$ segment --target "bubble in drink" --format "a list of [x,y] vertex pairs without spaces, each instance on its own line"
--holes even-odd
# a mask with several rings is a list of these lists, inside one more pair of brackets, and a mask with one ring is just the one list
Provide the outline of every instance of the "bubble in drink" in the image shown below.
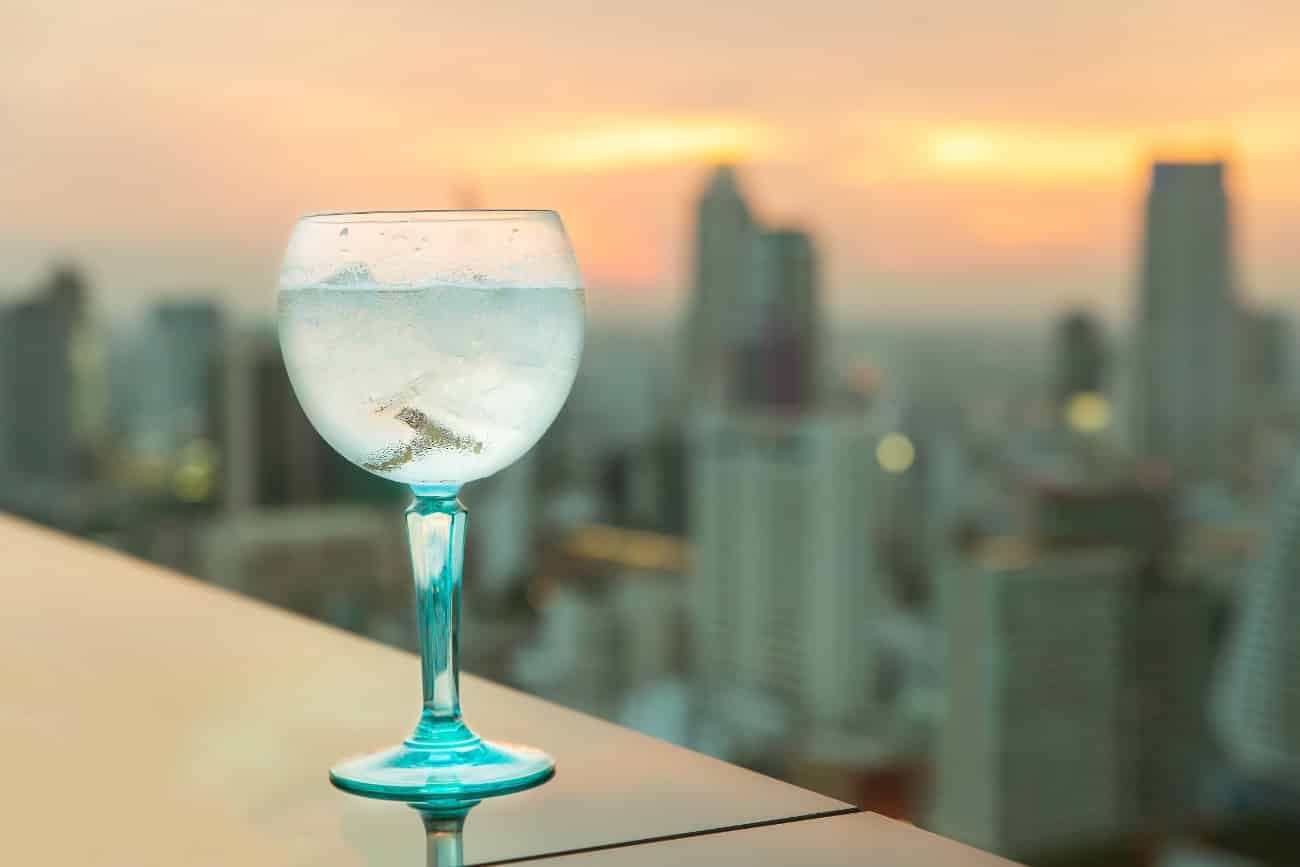
[[294,390],[313,424],[332,447],[353,462],[385,478],[409,484],[454,486],[489,475],[519,459],[552,423],[573,383],[582,349],[584,294],[580,288],[475,288],[436,286],[396,289],[369,288],[352,274],[318,286],[282,289],[279,296],[280,342]]

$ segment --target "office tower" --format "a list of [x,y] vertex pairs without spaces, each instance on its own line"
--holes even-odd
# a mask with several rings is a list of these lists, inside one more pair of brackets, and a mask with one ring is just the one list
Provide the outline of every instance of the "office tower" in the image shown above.
[[181,447],[195,439],[217,440],[221,433],[220,405],[222,394],[221,374],[224,325],[221,312],[215,303],[204,301],[162,303],[152,309],[145,336],[152,346],[149,358],[157,367],[153,401],[156,405],[155,422],[175,447]]
[[1229,210],[1224,188],[1224,163],[1155,163],[1146,208],[1137,335],[1137,447],[1141,456],[1168,460],[1179,481],[1220,480],[1232,465],[1237,406],[1234,402],[1234,387],[1239,369],[1236,335],[1237,315],[1231,249]]
[[49,281],[36,295],[0,311],[0,425],[2,429],[0,467],[15,476],[35,480],[70,483],[81,480],[90,469],[90,439],[95,433],[95,398],[88,387],[88,374],[96,374],[96,353],[85,321],[86,287],[81,275],[71,267],[58,268]]
[[939,732],[934,830],[977,846],[1020,858],[1109,840],[1122,833],[1132,819],[1133,805],[1130,738],[1124,710],[1129,679],[1126,620],[1136,559],[1125,550],[1095,547],[1071,551],[1041,551],[1022,537],[990,540],[967,564],[946,575],[953,604],[946,606],[948,708]]
[[737,181],[735,170],[729,166],[719,166],[715,170],[704,193],[698,201],[693,286],[685,323],[686,386],[692,405],[713,404],[730,398],[733,357],[745,324],[744,315],[749,309],[753,290],[755,222]]
[[698,204],[693,288],[685,323],[687,369],[684,374],[690,405],[695,408],[734,405],[802,410],[816,402],[820,371],[819,272],[815,246],[807,233],[793,228],[769,229],[758,223],[739,188],[734,169],[728,166],[718,166]]
[[871,618],[881,614],[880,593],[874,586],[873,543],[867,529],[874,504],[876,435],[859,414],[760,415],[698,416],[691,434],[690,521],[696,556],[688,584],[688,616],[692,618],[693,663],[701,681],[715,696],[736,688],[775,699],[793,719],[818,727],[849,730],[862,726],[869,703]]
[[1269,536],[1251,569],[1249,583],[1241,600],[1218,677],[1212,715],[1217,733],[1233,763],[1242,771],[1261,780],[1300,787],[1300,629],[1295,628],[1300,605],[1300,465],[1296,466],[1279,502]]
[[1138,472],[1132,477],[1072,483],[1033,481],[1022,483],[1027,533],[1038,548],[1070,552],[1103,545],[1126,550],[1134,556],[1137,566],[1132,604],[1122,620],[1134,705],[1130,735],[1133,746],[1134,816],[1144,822],[1169,827],[1196,817],[1201,809],[1207,757],[1212,753],[1205,711],[1210,687],[1214,629],[1220,606],[1217,594],[1193,583],[1170,580],[1182,572],[1173,561],[1177,531],[1175,501],[1167,479]]
[[1055,399],[1064,406],[1074,396],[1087,393],[1100,393],[1104,389],[1107,364],[1104,332],[1100,323],[1095,317],[1081,310],[1075,310],[1066,315],[1057,325],[1054,338],[1057,368],[1055,374]]
[[818,368],[818,267],[815,249],[809,236],[802,231],[783,229],[754,233],[752,293],[744,320],[744,332],[738,344],[736,387],[738,400],[744,404],[793,409],[808,408],[816,399]]

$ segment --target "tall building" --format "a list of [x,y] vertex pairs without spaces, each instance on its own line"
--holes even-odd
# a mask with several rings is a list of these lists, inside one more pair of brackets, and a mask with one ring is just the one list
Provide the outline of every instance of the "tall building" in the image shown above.
[[819,374],[819,271],[815,247],[808,233],[792,228],[766,229],[753,214],[738,185],[735,170],[729,166],[717,167],[698,203],[693,287],[685,322],[686,388],[690,406],[697,408],[732,404],[791,409],[807,408],[815,401]]
[[1295,627],[1300,606],[1300,465],[1296,466],[1276,510],[1271,534],[1255,562],[1230,635],[1216,686],[1213,717],[1217,734],[1239,770],[1258,779],[1300,788],[1300,631]]
[[220,309],[211,301],[162,303],[153,309],[149,328],[163,373],[156,397],[163,411],[161,420],[179,446],[198,438],[216,440],[221,434],[220,402],[222,395],[221,374],[223,370],[221,351],[224,337],[224,323]]
[[56,270],[49,282],[35,296],[0,311],[0,450],[0,468],[18,477],[55,482],[77,482],[85,477],[89,469],[89,437],[93,432],[86,376],[95,364],[85,326],[86,286],[79,272],[65,266]]
[[807,233],[792,229],[759,231],[754,237],[753,290],[746,318],[745,331],[737,348],[737,396],[742,403],[791,409],[807,408],[816,400],[818,369],[818,263],[812,240]]
[[991,541],[967,564],[946,575],[952,604],[946,606],[948,708],[939,732],[934,830],[1013,858],[1046,853],[1113,839],[1133,820],[1132,754],[1125,707],[1129,678],[1126,621],[1136,563],[1130,553],[1113,547],[1047,552],[1018,537]]
[[728,398],[734,352],[745,325],[744,317],[753,289],[754,238],[757,231],[754,219],[741,190],[733,166],[719,166],[714,172],[704,193],[698,201],[693,288],[685,326],[688,389],[693,403],[712,403]]
[[1055,399],[1063,405],[1076,395],[1101,392],[1104,388],[1107,363],[1104,331],[1099,321],[1093,316],[1081,310],[1075,310],[1067,314],[1057,325],[1055,337],[1057,363],[1055,387]]
[[790,717],[816,729],[854,730],[862,726],[869,702],[872,660],[871,619],[881,613],[881,592],[876,588],[872,538],[865,528],[874,503],[876,435],[860,415],[819,413],[793,416],[754,413],[697,418],[691,434],[690,521],[696,556],[688,587],[695,671],[712,695],[742,690],[774,699]]
[[1224,187],[1225,166],[1222,162],[1190,163],[1158,162],[1154,165],[1146,208],[1137,335],[1137,447],[1141,456],[1168,460],[1180,481],[1221,478],[1231,466],[1236,422],[1234,387],[1239,368],[1236,337],[1237,315],[1231,247],[1229,207]]
[[1139,470],[1131,477],[1123,475],[1107,480],[1064,482],[1030,481],[1021,485],[1026,511],[1026,528],[1036,545],[1068,553],[1098,547],[1127,550],[1135,560],[1134,591],[1121,622],[1134,707],[1126,729],[1133,756],[1134,817],[1147,824],[1169,828],[1199,817],[1203,806],[1208,758],[1213,752],[1205,712],[1209,700],[1215,628],[1221,605],[1217,594],[1186,580],[1173,559],[1179,532],[1175,500],[1167,478]]

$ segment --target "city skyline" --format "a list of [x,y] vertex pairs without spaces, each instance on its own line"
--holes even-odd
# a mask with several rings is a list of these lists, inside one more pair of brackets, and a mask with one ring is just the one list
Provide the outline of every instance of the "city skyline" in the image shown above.
[[0,61],[0,101],[18,133],[0,142],[0,162],[12,172],[0,229],[5,297],[32,283],[54,257],[82,259],[113,307],[155,300],[160,294],[214,291],[241,309],[268,310],[276,264],[293,218],[306,211],[365,207],[538,206],[563,212],[585,269],[595,311],[675,308],[689,285],[690,201],[714,161],[739,161],[763,222],[803,224],[822,241],[828,308],[869,314],[1040,315],[1087,300],[1111,316],[1131,311],[1143,178],[1149,159],[1188,148],[1230,156],[1245,297],[1273,304],[1300,288],[1300,177],[1289,156],[1300,127],[1290,103],[1300,75],[1290,57],[1300,13],[1280,1],[1255,4],[1226,19],[1202,3],[1054,9],[1013,1],[974,11],[954,4],[936,11],[943,28],[905,9],[859,10],[846,4],[768,8],[745,15],[668,3],[632,16],[560,3],[540,7],[428,8],[401,1],[362,14],[334,0],[267,11],[170,7],[134,0],[111,10],[20,1],[10,19],[13,47]]
[[[463,613],[472,635],[454,658],[479,675],[1033,865],[1174,866],[1171,853],[1200,841],[1203,828],[1258,818],[1244,798],[1261,797],[1295,814],[1295,750],[1287,750],[1287,659],[1285,556],[1295,547],[1296,497],[1276,501],[1300,440],[1292,318],[1236,292],[1238,203],[1228,198],[1222,162],[1153,163],[1131,333],[1104,322],[1094,302],[1052,311],[1052,327],[1035,329],[934,316],[921,328],[876,316],[852,323],[827,310],[821,227],[773,217],[753,179],[722,165],[694,185],[692,301],[676,326],[590,327],[577,382],[555,424],[519,464],[463,490],[471,510]],[[273,325],[209,299],[158,301],[133,323],[98,327],[127,311],[112,287],[68,264],[40,275],[25,298],[0,308],[0,508],[386,643],[413,650],[428,619],[412,618],[398,509],[405,491],[330,448],[301,406]],[[435,388],[466,381],[477,350],[466,349],[404,390],[440,416],[452,409]],[[349,304],[313,342],[317,359],[356,339],[355,312],[385,293],[353,284]],[[370,336],[400,368],[408,355],[386,329]],[[421,587],[426,533],[416,526],[412,564]],[[329,234],[346,254],[359,240],[356,228]],[[422,430],[397,435],[408,451],[428,438]],[[342,398],[371,418],[373,396]]]

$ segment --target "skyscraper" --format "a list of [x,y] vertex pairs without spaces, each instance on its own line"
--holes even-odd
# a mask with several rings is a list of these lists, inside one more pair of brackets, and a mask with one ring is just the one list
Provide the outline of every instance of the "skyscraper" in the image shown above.
[[89,360],[84,338],[85,283],[79,273],[70,267],[59,268],[36,296],[0,311],[0,416],[3,434],[0,468],[24,478],[71,482],[80,481],[88,468],[86,389],[79,386],[81,367]]
[[164,401],[172,414],[177,436],[183,442],[199,437],[216,440],[220,433],[220,402],[222,391],[220,382],[224,324],[220,308],[208,301],[162,303],[153,309],[152,320],[167,369],[164,390]]
[[807,233],[793,229],[760,231],[754,235],[753,288],[744,318],[745,330],[737,348],[737,397],[743,403],[791,409],[808,408],[816,398],[818,367],[818,263],[812,240]]
[[688,582],[688,614],[692,619],[694,668],[713,696],[738,688],[775,699],[793,719],[829,729],[851,730],[862,725],[867,708],[871,666],[870,619],[881,611],[879,590],[874,589],[873,542],[866,528],[876,474],[873,456],[876,436],[861,416],[820,414],[794,417],[757,413],[698,419],[692,432],[690,518],[697,559]]
[[1105,383],[1106,361],[1105,339],[1101,325],[1095,317],[1081,310],[1074,310],[1063,317],[1057,327],[1055,336],[1057,361],[1055,396],[1059,403],[1064,404],[1077,394],[1102,392]]
[[1126,695],[1129,683],[1126,614],[1131,605],[1135,558],[1121,549],[1096,547],[1067,551],[1042,551],[1023,538],[991,540],[968,564],[946,574],[951,600],[946,606],[948,705],[938,741],[935,830],[998,853],[1021,857],[1106,841],[1123,832],[1133,817],[1131,727],[1126,726]]
[[223,435],[220,412],[223,395],[222,376],[224,372],[224,320],[218,307],[209,301],[164,302],[154,307],[143,326],[121,346],[114,373],[114,409],[118,416],[119,431],[134,449],[171,455],[200,439],[215,444]]
[[757,230],[748,205],[739,187],[734,168],[725,165],[716,168],[704,193],[698,201],[693,288],[685,325],[688,391],[692,403],[713,403],[729,397],[734,352],[742,335],[753,289],[754,238]]
[[1141,456],[1168,460],[1180,481],[1221,478],[1231,464],[1235,427],[1234,386],[1239,367],[1236,351],[1237,310],[1231,253],[1229,210],[1224,188],[1225,165],[1220,162],[1154,164],[1146,209],[1137,334],[1136,433]]

